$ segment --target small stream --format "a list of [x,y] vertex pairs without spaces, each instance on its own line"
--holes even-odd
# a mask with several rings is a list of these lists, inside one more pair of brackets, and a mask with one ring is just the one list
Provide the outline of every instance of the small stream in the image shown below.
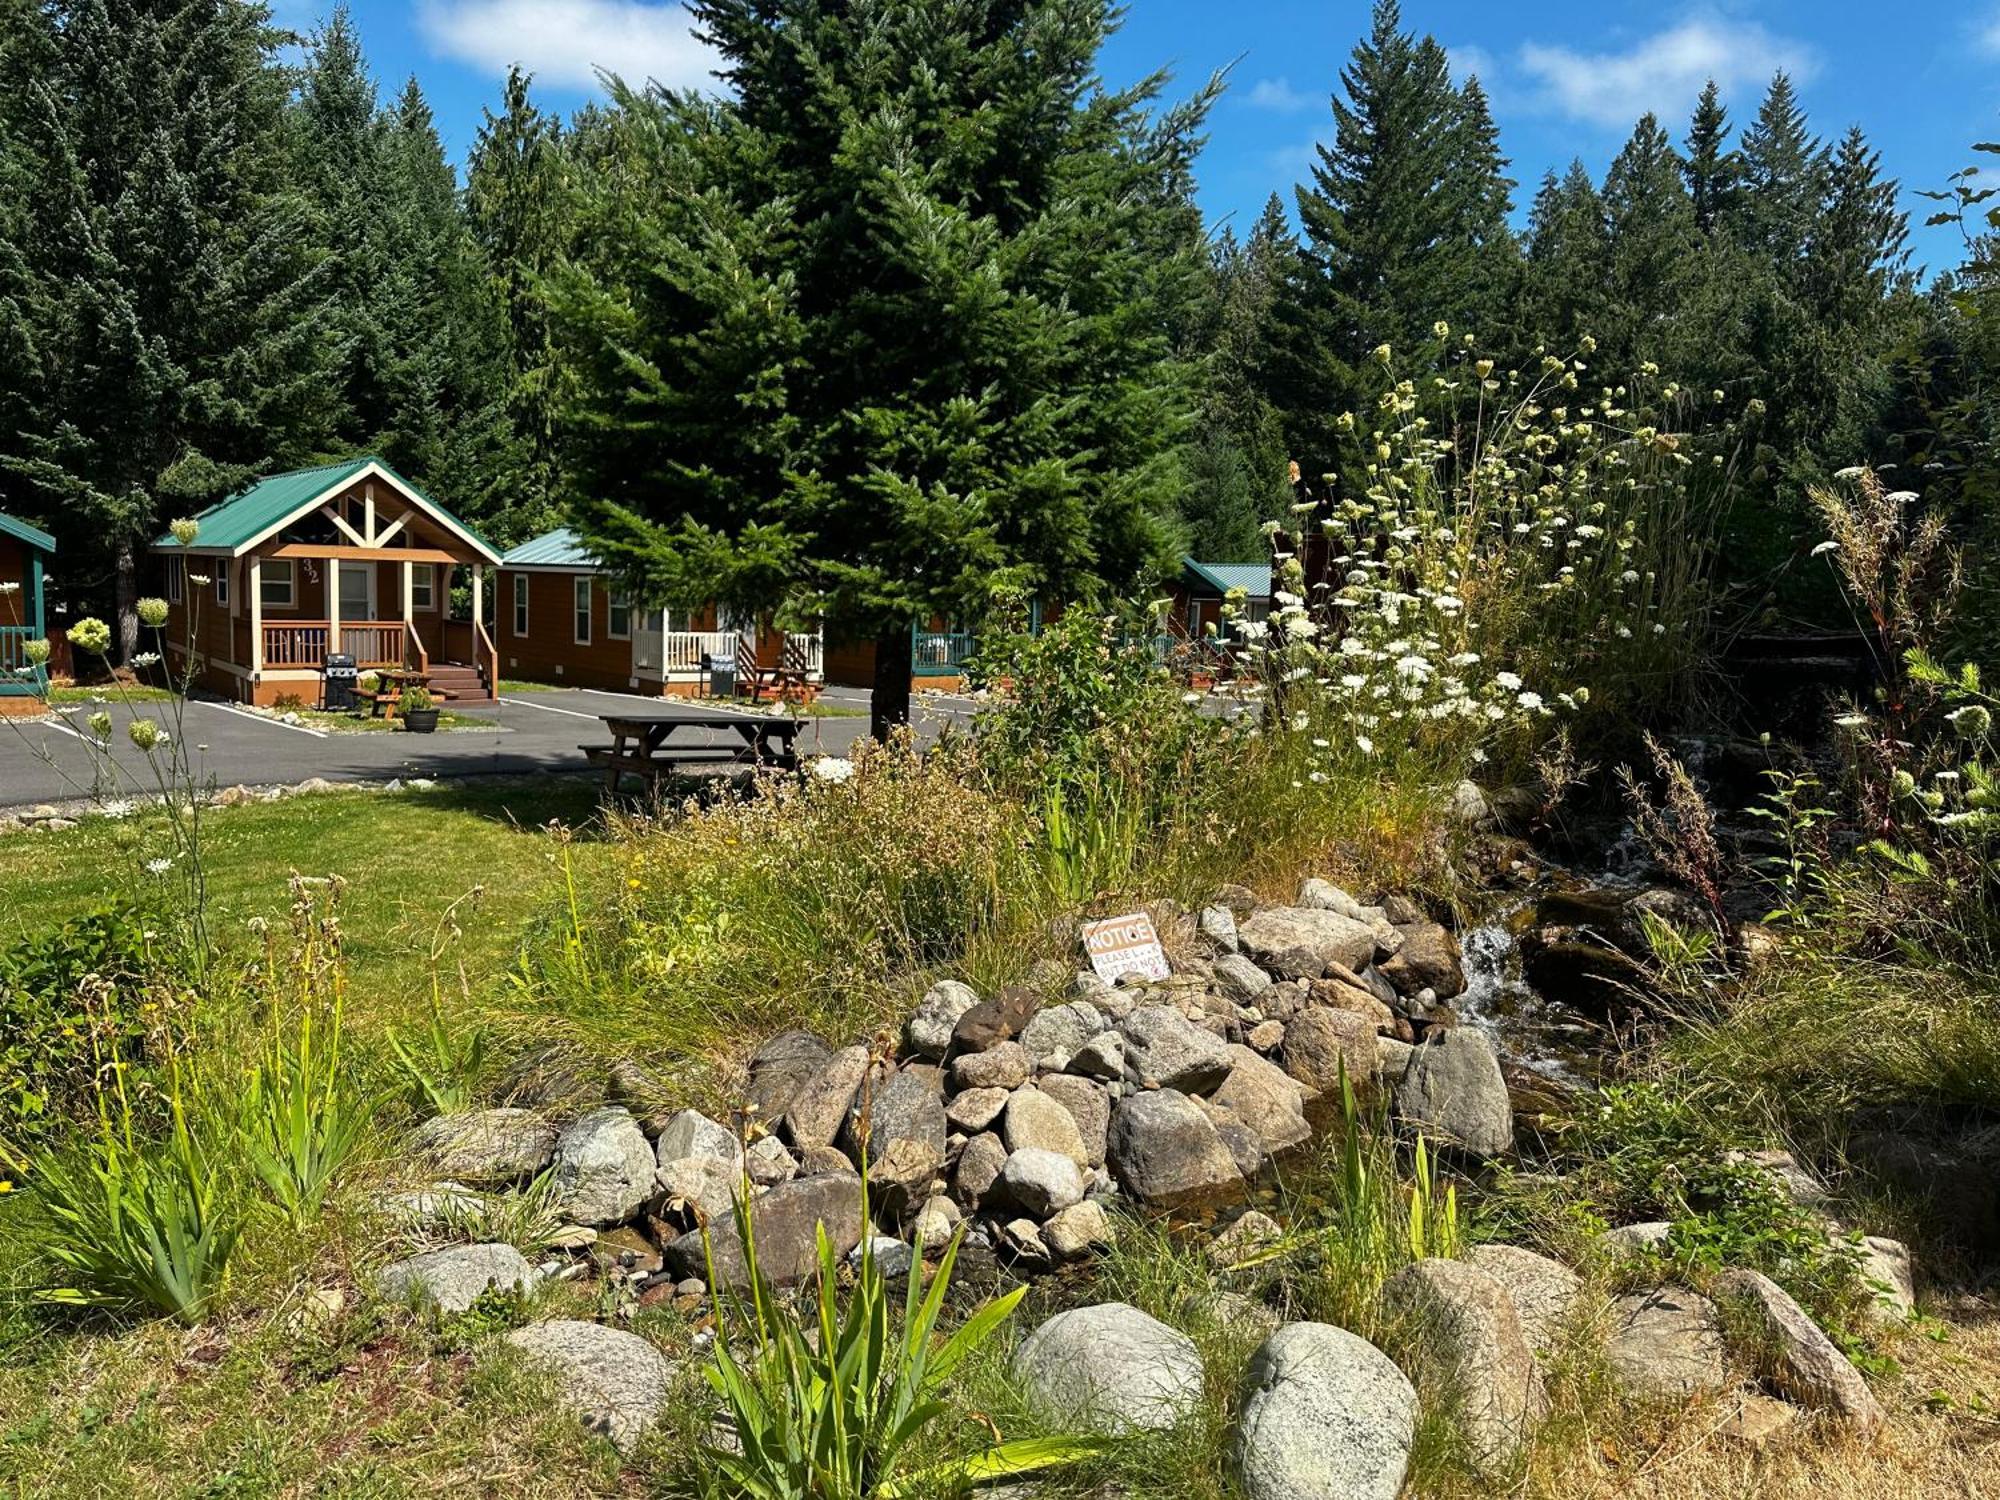
[[1500,909],[1481,925],[1459,934],[1467,988],[1451,1004],[1461,1023],[1484,1032],[1503,1061],[1560,1090],[1589,1087],[1596,1074],[1603,1030],[1559,1006],[1546,1001],[1523,980],[1516,930],[1532,914],[1537,898],[1529,894]]

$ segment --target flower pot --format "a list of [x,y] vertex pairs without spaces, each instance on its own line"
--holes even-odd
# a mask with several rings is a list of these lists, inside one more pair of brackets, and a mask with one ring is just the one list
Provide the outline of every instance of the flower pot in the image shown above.
[[436,729],[440,710],[434,707],[427,709],[412,709],[402,716],[404,731],[414,733],[433,733]]

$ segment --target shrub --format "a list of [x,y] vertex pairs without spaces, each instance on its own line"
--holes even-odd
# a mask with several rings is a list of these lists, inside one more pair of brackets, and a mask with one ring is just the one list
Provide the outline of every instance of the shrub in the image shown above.
[[[749,1300],[721,1299],[713,1357],[703,1372],[733,1421],[735,1445],[704,1448],[699,1476],[703,1493],[732,1500],[887,1500],[897,1496],[956,1492],[974,1483],[1002,1480],[1071,1462],[1093,1450],[1082,1438],[1046,1437],[995,1443],[971,1453],[919,1460],[927,1430],[951,1409],[945,1391],[954,1373],[1009,1317],[1027,1289],[1020,1287],[984,1305],[942,1341],[936,1334],[961,1240],[955,1233],[927,1287],[918,1264],[908,1277],[900,1318],[866,1231],[856,1276],[842,1298],[840,1263],[822,1225],[818,1233],[818,1273],[811,1328],[777,1301],[758,1271],[754,1230],[740,1201],[735,1219],[748,1270]],[[721,1286],[709,1249],[709,1284]],[[861,1189],[864,1232],[869,1222],[865,1184]]]
[[149,962],[145,930],[130,912],[106,908],[70,919],[53,929],[0,948],[0,1106],[7,1114],[5,1133],[20,1137],[89,1115],[98,1070],[106,1060],[138,1061],[164,1026],[169,1012],[145,983]]

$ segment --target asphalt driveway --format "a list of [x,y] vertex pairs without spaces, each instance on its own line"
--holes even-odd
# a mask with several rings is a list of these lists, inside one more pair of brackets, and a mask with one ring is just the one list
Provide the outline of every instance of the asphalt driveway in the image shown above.
[[[493,725],[423,736],[395,732],[336,733],[293,727],[217,701],[194,699],[185,705],[184,733],[193,743],[197,775],[218,786],[295,784],[317,776],[335,781],[376,781],[390,778],[591,771],[578,746],[609,741],[599,715],[662,706],[662,700],[592,690],[562,689],[506,697],[494,704],[467,705],[466,712]],[[90,794],[91,763],[81,738],[83,721],[93,708],[79,708],[72,715],[34,721],[0,720],[0,808],[63,801]],[[122,796],[143,793],[154,785],[146,756],[131,745],[124,725],[133,716],[170,721],[170,704],[108,705],[115,723],[110,745],[123,777]],[[801,754],[843,754],[868,729],[866,715],[813,717],[797,741]],[[972,706],[964,700],[926,697],[916,704],[919,734],[930,739],[946,721],[969,721]],[[866,693],[830,687],[824,702],[866,710]],[[678,700],[672,704],[727,716],[731,711]]]

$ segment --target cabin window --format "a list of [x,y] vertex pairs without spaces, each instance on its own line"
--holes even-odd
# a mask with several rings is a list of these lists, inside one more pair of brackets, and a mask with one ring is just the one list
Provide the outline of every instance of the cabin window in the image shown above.
[[233,565],[231,559],[218,559],[213,585],[215,604],[225,607],[230,604],[230,573]]
[[411,600],[413,608],[428,612],[435,610],[436,564],[420,564],[412,569]]
[[591,599],[592,580],[588,577],[575,577],[573,581],[573,598],[575,621],[574,642],[579,645],[590,645],[592,638]]
[[167,597],[170,603],[179,604],[184,601],[184,581],[186,574],[186,563],[183,557],[169,558],[166,573],[166,583]]
[[260,600],[262,609],[292,609],[296,607],[295,563],[290,560],[265,560],[260,567]]
[[529,580],[526,574],[516,573],[513,578],[513,634],[518,638],[526,638],[529,630]]
[[607,634],[614,639],[629,639],[631,635],[631,605],[628,597],[614,591],[608,598]]

